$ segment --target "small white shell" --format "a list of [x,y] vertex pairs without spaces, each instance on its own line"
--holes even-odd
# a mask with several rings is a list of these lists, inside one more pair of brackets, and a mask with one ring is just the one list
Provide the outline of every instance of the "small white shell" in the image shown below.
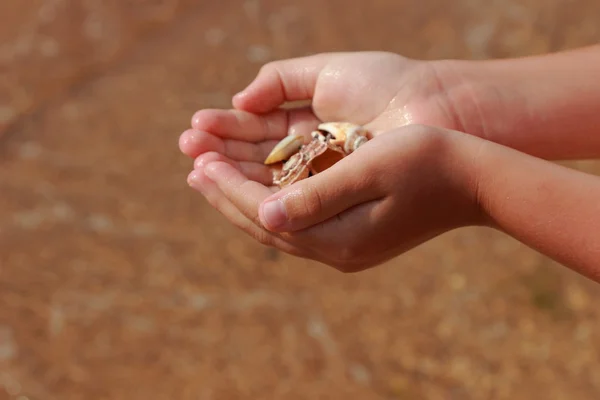
[[323,123],[318,126],[319,130],[330,133],[333,137],[332,143],[344,148],[345,154],[349,154],[356,150],[359,146],[368,141],[368,131],[362,126],[346,122],[329,122],[327,123]]
[[265,165],[273,164],[288,159],[299,150],[302,146],[305,138],[301,135],[290,135],[287,136],[279,142],[277,144],[272,150],[264,162]]

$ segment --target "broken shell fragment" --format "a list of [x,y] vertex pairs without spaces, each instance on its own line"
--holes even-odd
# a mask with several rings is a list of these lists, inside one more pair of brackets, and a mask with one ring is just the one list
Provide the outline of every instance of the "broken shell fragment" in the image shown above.
[[289,135],[280,141],[272,150],[263,164],[267,165],[282,161],[287,160],[294,154],[298,152],[304,143],[304,139],[302,135]]
[[303,155],[300,153],[296,153],[285,163],[280,171],[274,173],[274,178],[273,183],[282,188],[300,180],[307,178],[310,172],[308,164],[303,159]]
[[322,154],[327,148],[326,142],[318,140],[313,140],[307,144],[302,146],[300,150],[284,163],[280,172],[275,174],[274,183],[282,187],[286,186],[297,181],[308,177],[311,170],[311,164],[314,159]]
[[309,164],[310,169],[313,175],[322,172],[332,166],[346,156],[342,150],[327,144],[326,143],[321,151],[313,157]]
[[293,183],[324,171],[353,152],[360,146],[369,140],[369,133],[364,127],[346,122],[331,122],[321,124],[311,134],[312,139],[307,143],[303,143],[303,135],[290,135],[278,143],[268,156],[264,163],[270,166],[273,172],[273,183],[282,188]]
[[343,147],[345,153],[350,154],[354,151],[361,145],[368,141],[368,131],[362,126],[346,122],[330,122],[326,123],[322,123],[318,127],[319,130],[332,136],[331,144]]

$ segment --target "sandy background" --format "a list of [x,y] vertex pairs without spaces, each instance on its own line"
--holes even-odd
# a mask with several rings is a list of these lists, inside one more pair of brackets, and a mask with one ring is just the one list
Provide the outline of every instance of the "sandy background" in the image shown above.
[[[186,1],[114,0],[4,0],[0,2],[0,400],[107,399],[594,399],[600,398],[600,288],[503,235],[486,229],[467,229],[449,233],[375,270],[349,276],[264,248],[230,226],[185,184],[191,162],[178,153],[177,140],[195,110],[205,107],[228,107],[230,96],[243,87],[265,61],[323,51],[381,49],[421,58],[488,58],[535,54],[594,43],[600,41],[600,2],[594,0],[458,0],[282,1],[268,0]],[[600,173],[599,163],[581,162],[572,166]]]

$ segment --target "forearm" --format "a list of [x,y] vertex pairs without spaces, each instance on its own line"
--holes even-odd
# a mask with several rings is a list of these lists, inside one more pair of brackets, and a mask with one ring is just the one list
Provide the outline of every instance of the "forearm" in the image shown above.
[[552,160],[600,158],[600,45],[585,48],[546,55],[515,59],[480,61],[448,61],[441,64],[451,72],[446,74],[448,95],[453,103],[465,105],[456,108],[457,118],[464,125],[462,130],[535,156]]
[[600,282],[600,178],[545,161],[490,142],[475,145],[478,156],[476,162],[478,199],[487,224],[506,233],[555,260],[595,280]]

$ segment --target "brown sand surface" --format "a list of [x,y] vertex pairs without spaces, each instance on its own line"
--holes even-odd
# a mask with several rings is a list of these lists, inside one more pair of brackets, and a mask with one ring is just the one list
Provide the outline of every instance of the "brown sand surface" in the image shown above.
[[[0,399],[20,400],[115,399],[524,399],[600,399],[600,288],[508,237],[486,229],[465,229],[444,235],[379,268],[358,274],[345,274],[262,247],[232,227],[185,184],[191,162],[178,152],[177,140],[195,110],[206,107],[228,107],[231,95],[243,87],[266,61],[324,51],[381,49],[419,58],[484,58],[529,55],[594,43],[600,41],[599,0],[373,0],[369,1],[181,0],[1,0],[0,5]],[[600,173],[600,163],[582,162],[571,165],[592,172]]]

